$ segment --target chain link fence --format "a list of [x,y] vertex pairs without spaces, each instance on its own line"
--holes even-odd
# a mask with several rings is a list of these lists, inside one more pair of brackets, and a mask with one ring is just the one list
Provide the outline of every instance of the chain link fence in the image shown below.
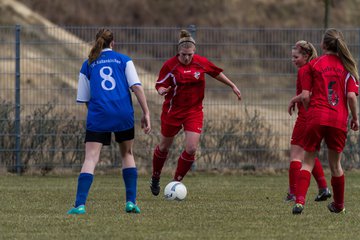
[[[204,28],[188,25],[188,29],[197,41],[197,53],[206,57],[224,69],[224,73],[240,88],[244,99],[239,103],[231,89],[207,76],[204,109],[205,117],[204,128],[197,156],[196,167],[202,169],[226,168],[239,169],[283,168],[288,166],[290,136],[296,116],[290,117],[287,113],[288,102],[295,93],[296,69],[291,62],[291,47],[296,41],[303,39],[314,43],[320,53],[320,45],[323,29],[249,29],[227,28]],[[19,173],[35,168],[45,173],[57,168],[79,168],[83,162],[86,109],[84,105],[76,104],[77,79],[82,62],[86,59],[99,27],[51,27],[29,26],[0,26],[0,99],[1,103],[0,116],[0,168]],[[156,92],[154,88],[158,73],[164,61],[175,55],[180,28],[170,27],[110,27],[114,34],[116,43],[114,49],[128,55],[133,59],[144,87],[151,112],[153,132],[149,135],[143,135],[138,121],[136,125],[136,135],[134,151],[138,167],[151,170],[152,151],[159,141],[160,127],[160,112],[163,99]],[[359,133],[350,132],[344,154],[345,166],[359,168]],[[118,167],[121,161],[117,145],[113,142],[111,146],[103,148],[99,165],[105,168]],[[355,58],[359,60],[360,50],[360,29],[342,29],[348,44]],[[176,138],[166,166],[174,165],[183,147],[183,134]],[[134,99],[136,120],[140,119],[140,108]],[[327,164],[325,150],[320,153],[323,164]]]

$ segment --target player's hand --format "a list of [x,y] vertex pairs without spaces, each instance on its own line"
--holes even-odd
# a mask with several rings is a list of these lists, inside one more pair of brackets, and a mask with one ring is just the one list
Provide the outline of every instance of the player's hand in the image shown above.
[[295,110],[295,102],[291,101],[290,102],[288,106],[288,112],[291,117],[292,115],[292,114]]
[[145,134],[149,134],[151,131],[150,116],[148,115],[143,115],[143,117],[141,119],[141,127],[143,130]]
[[354,120],[352,117],[350,124],[350,128],[354,131],[358,131],[359,129],[359,120],[357,119]]
[[238,100],[241,100],[242,98],[240,90],[235,86],[232,88],[234,93],[235,93],[238,98]]
[[171,87],[170,85],[168,88],[160,87],[158,90],[158,94],[162,96],[164,96],[170,91]]

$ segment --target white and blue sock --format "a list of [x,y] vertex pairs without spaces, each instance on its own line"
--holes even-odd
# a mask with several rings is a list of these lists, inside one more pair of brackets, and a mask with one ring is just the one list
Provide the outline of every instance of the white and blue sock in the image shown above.
[[93,174],[87,173],[80,173],[79,177],[78,178],[78,183],[77,192],[76,196],[75,207],[77,207],[81,205],[85,205],[86,201],[91,185],[93,181]]
[[130,201],[135,204],[136,204],[137,185],[137,178],[138,176],[137,169],[136,167],[134,168],[126,168],[122,170],[123,179],[125,184],[126,194],[126,202]]

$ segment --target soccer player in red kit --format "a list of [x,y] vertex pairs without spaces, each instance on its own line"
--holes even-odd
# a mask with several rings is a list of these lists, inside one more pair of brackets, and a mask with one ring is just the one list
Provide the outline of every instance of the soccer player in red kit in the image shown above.
[[357,108],[358,82],[359,77],[356,63],[346,44],[342,33],[335,29],[327,29],[323,37],[321,44],[324,54],[320,57],[315,59],[310,62],[308,70],[304,77],[302,96],[301,96],[304,106],[308,111],[307,119],[306,138],[304,142],[305,155],[299,178],[296,196],[296,203],[292,210],[292,214],[301,214],[304,208],[306,195],[310,182],[311,172],[314,166],[314,158],[317,152],[320,148],[320,142],[324,139],[328,149],[328,159],[332,177],[331,182],[333,193],[333,202],[328,205],[329,211],[335,213],[345,213],[344,200],[345,176],[340,162],[347,135],[348,113],[348,106],[351,112],[350,128],[356,132],[359,128],[359,124]]
[[[300,40],[293,46],[291,51],[293,64],[298,68],[298,71],[296,85],[296,95],[290,101],[288,107],[288,112],[291,116],[297,105],[298,113],[291,139],[290,154],[289,179],[289,188],[288,193],[285,199],[286,202],[290,202],[295,200],[296,186],[297,186],[298,178],[304,157],[303,141],[306,136],[304,130],[306,126],[306,112],[301,101],[302,85],[301,81],[304,74],[307,70],[309,61],[317,57],[317,52],[314,46],[309,41]],[[326,177],[325,179],[324,172],[320,160],[316,156],[315,163],[312,173],[318,185],[319,192],[314,201],[324,201],[331,197],[331,194],[327,186]]]
[[195,155],[199,142],[203,124],[203,101],[205,89],[205,73],[232,88],[233,91],[239,100],[241,100],[241,93],[234,83],[223,74],[222,69],[216,66],[206,58],[195,54],[195,41],[187,30],[181,30],[178,45],[178,54],[166,61],[160,71],[155,87],[159,94],[165,98],[163,104],[161,118],[161,136],[159,145],[156,146],[153,155],[153,169],[150,187],[153,195],[157,196],[160,191],[160,175],[168,154],[169,149],[173,142],[175,136],[183,127],[185,134],[185,150],[179,155],[176,171],[173,179],[180,182],[187,173],[195,160]]

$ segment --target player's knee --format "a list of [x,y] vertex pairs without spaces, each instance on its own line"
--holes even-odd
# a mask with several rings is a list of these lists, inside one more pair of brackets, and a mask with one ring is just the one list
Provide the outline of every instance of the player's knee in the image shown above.
[[167,151],[168,153],[170,148],[164,145],[159,145],[159,149],[161,153],[162,151],[164,153],[165,152],[166,153]]
[[133,158],[133,153],[132,149],[127,149],[120,152],[120,154],[122,159],[127,158]]
[[197,148],[196,146],[187,146],[186,148],[186,152],[191,155],[195,155]]
[[341,167],[330,167],[332,177],[333,176],[341,176],[343,173],[343,171]]

